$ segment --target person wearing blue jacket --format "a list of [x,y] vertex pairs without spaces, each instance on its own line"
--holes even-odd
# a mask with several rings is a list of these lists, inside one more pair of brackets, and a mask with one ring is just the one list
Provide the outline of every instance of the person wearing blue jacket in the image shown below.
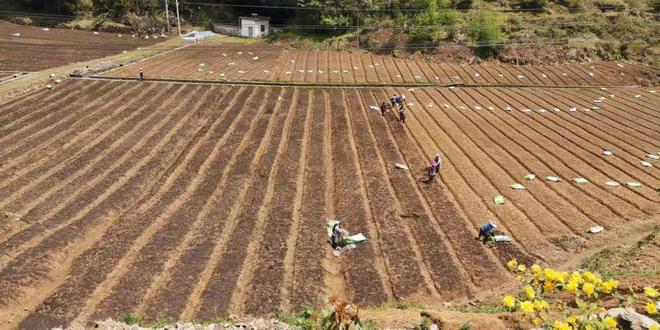
[[495,230],[497,226],[496,222],[491,220],[487,223],[481,226],[479,231],[479,235],[477,239],[481,239],[483,235],[483,239],[482,243],[484,244],[495,235]]

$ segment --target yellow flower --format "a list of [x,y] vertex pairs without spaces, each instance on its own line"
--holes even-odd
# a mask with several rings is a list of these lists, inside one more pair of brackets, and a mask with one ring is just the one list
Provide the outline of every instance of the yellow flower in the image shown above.
[[566,291],[571,293],[575,293],[577,291],[579,284],[580,283],[576,280],[570,280],[566,286]]
[[590,297],[594,292],[594,288],[595,290],[594,284],[590,283],[586,283],[583,285],[582,292],[588,297]]
[[597,277],[592,273],[588,271],[587,271],[582,274],[582,277],[585,282],[591,282],[591,283],[595,282]]
[[646,308],[645,308],[647,313],[650,315],[657,315],[658,313],[658,311],[656,305],[653,301],[651,301],[647,303]]
[[520,275],[517,275],[516,278],[517,281],[521,283],[524,281],[524,277]]
[[602,286],[602,290],[601,291],[608,294],[618,287],[618,281],[614,279],[610,279],[602,283],[601,288]]
[[525,272],[526,270],[526,266],[522,264],[519,264],[517,268],[519,272]]
[[576,325],[577,323],[577,318],[574,316],[570,316],[567,318],[567,322],[572,325]]
[[533,264],[531,267],[531,270],[533,274],[537,274],[542,272],[542,268],[538,265],[537,264]]
[[605,316],[604,322],[608,329],[617,329],[617,324],[616,320],[609,316],[607,316],[606,318]]
[[659,296],[660,296],[660,294],[657,290],[652,287],[644,287],[644,295],[649,298],[655,298]]
[[540,311],[546,310],[549,308],[549,304],[545,301],[541,300],[534,300],[533,304],[535,309],[535,310]]
[[535,291],[531,286],[527,286],[524,288],[524,292],[528,299],[532,299],[535,298]]
[[523,301],[521,302],[520,303],[520,308],[523,313],[528,314],[528,315],[533,313],[534,311],[534,307],[531,301]]
[[569,280],[569,281],[573,281],[578,282],[582,279],[582,276],[577,272],[573,272],[570,277]]
[[516,259],[512,259],[507,263],[507,267],[510,271],[514,271],[517,268],[518,264]]
[[508,308],[513,308],[515,305],[515,298],[509,295],[505,295],[502,301],[505,307],[506,306]]
[[562,322],[558,320],[556,320],[553,324],[553,330],[571,330],[572,328],[568,323]]
[[655,325],[651,325],[648,330],[660,330],[660,327],[659,327]]
[[554,285],[552,281],[546,279],[545,283],[544,281],[544,285],[543,289],[545,293],[548,293],[553,292],[554,288]]
[[537,317],[533,319],[532,323],[536,326],[542,325],[543,321],[541,318]]

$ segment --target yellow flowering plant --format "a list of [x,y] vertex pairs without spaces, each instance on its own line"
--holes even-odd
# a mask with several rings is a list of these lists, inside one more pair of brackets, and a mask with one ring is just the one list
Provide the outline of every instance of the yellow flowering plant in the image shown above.
[[[613,298],[618,299],[619,305],[632,306],[637,306],[637,295],[633,294],[625,295],[618,291],[619,283],[615,278],[604,279],[599,275],[589,271],[569,273],[539,266],[535,264],[528,267],[514,259],[507,263],[507,268],[513,273],[521,287],[517,296],[507,295],[502,299],[502,303],[509,312],[520,311],[534,326],[556,330],[611,330],[618,329],[617,320],[609,316],[602,316],[605,309],[603,301],[607,300],[611,302]],[[644,313],[655,319],[660,319],[656,302],[652,299],[660,297],[660,293],[654,287],[644,287],[644,296],[647,301]],[[570,303],[565,303],[566,295],[561,292],[569,293],[573,297],[574,301]]]

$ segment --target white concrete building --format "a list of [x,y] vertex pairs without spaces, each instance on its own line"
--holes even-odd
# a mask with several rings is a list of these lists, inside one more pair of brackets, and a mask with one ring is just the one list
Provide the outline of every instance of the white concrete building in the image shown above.
[[268,35],[270,31],[269,20],[271,18],[262,16],[255,15],[250,16],[243,16],[239,18],[240,26],[240,35],[243,37],[255,38],[259,38],[262,36]]

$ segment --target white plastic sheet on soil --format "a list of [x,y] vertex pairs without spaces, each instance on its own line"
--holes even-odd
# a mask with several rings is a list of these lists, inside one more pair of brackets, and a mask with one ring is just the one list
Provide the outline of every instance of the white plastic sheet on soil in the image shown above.
[[515,183],[509,186],[511,187],[511,188],[515,190],[520,190],[525,189],[525,186],[519,183]]
[[577,183],[580,184],[588,183],[589,182],[586,178],[578,177],[577,178],[573,178],[572,180]]

